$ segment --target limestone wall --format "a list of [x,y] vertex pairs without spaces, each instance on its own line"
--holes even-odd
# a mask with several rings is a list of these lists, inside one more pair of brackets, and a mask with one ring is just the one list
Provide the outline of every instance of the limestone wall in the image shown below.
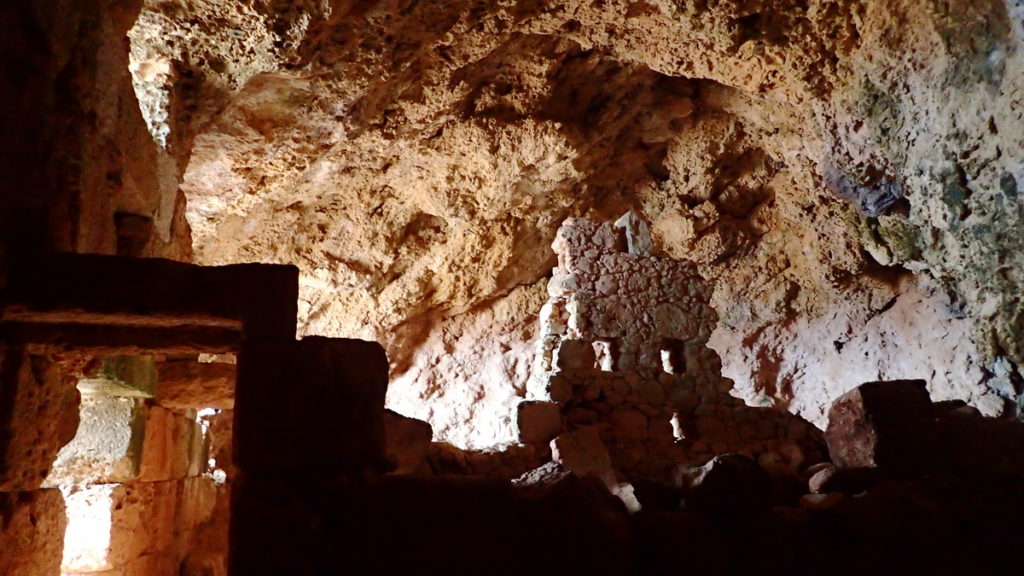
[[553,246],[560,260],[549,284],[549,300],[543,309],[538,353],[539,375],[530,385],[531,398],[556,402],[560,408],[564,431],[595,426],[611,455],[616,468],[634,478],[662,478],[677,464],[702,464],[717,453],[738,452],[795,468],[822,459],[820,438],[813,426],[798,417],[774,409],[749,407],[729,394],[733,383],[722,376],[718,354],[706,346],[718,317],[709,304],[711,291],[692,263],[628,252],[631,239],[610,224],[571,218],[560,227]]

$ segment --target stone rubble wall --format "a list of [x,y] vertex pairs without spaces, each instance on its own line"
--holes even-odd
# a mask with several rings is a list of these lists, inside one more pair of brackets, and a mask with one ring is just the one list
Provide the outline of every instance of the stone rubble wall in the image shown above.
[[[550,313],[544,331],[557,336],[594,341],[607,341],[613,346],[616,359],[614,368],[620,370],[651,368],[661,366],[660,350],[666,341],[689,342],[691,348],[705,345],[717,316],[708,304],[711,291],[691,263],[625,253],[625,239],[608,224],[600,224],[580,219],[570,219],[559,229],[553,247],[559,258],[559,265],[549,283]],[[691,349],[689,360],[699,360]],[[702,371],[695,365],[695,374]]]
[[529,395],[532,400],[553,401],[560,406],[563,432],[595,426],[608,449],[617,470],[632,478],[661,479],[676,465],[700,465],[718,453],[737,452],[794,469],[803,464],[820,460],[823,454],[817,429],[800,418],[778,410],[750,407],[729,394],[733,382],[722,377],[718,353],[705,346],[718,318],[709,304],[712,289],[689,262],[625,253],[626,241],[610,224],[571,218],[561,226],[553,246],[560,260],[549,285],[549,300],[543,309],[537,363],[540,376],[530,383]]

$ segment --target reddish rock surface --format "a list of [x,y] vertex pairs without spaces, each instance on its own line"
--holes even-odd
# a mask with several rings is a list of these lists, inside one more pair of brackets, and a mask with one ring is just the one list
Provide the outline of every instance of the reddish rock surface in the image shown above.
[[837,399],[829,410],[829,424],[825,437],[832,461],[840,468],[879,468],[885,471],[900,472],[917,472],[935,469],[938,455],[932,409],[924,380],[865,383]]

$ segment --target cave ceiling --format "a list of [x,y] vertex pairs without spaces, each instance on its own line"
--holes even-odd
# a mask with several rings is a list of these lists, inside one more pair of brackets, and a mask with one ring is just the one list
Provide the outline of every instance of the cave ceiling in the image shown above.
[[[559,225],[569,215],[611,220],[632,207],[649,221],[660,256],[693,260],[714,284],[719,326],[711,341],[741,396],[790,408],[820,424],[828,399],[872,377],[930,378],[933,396],[962,398],[995,415],[1016,399],[1010,377],[1024,356],[1019,183],[1024,181],[1022,6],[1000,0],[927,1],[465,2],[253,2],[149,0],[130,35],[135,86],[150,127],[187,168],[182,181],[196,262],[204,264],[261,261],[297,264],[301,270],[300,333],[380,339],[388,348],[394,376],[418,380],[417,396],[434,397],[462,385],[470,398],[482,395],[468,380],[427,373],[445,353],[466,359],[461,369],[488,366],[494,354],[528,355],[535,318],[554,259],[550,246]],[[505,359],[494,370],[513,382],[522,377],[522,362]]]

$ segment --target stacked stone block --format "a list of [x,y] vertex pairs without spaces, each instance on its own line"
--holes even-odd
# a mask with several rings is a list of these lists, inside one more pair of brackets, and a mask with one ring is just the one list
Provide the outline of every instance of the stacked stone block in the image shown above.
[[[661,480],[677,465],[701,465],[716,454],[735,452],[794,465],[819,458],[822,452],[818,432],[799,418],[777,410],[751,408],[729,394],[733,383],[721,376],[720,358],[706,344],[718,318],[710,305],[711,289],[692,263],[627,252],[627,241],[612,224],[572,218],[561,225],[553,245],[559,262],[549,283],[549,300],[541,312],[541,336],[537,359],[537,376],[527,388],[531,402],[555,402],[561,410],[561,431],[596,428],[607,447],[616,469],[630,479]],[[521,429],[523,441],[537,441],[537,424]],[[538,410],[525,403],[519,417]]]
[[[64,556],[66,574],[160,574],[225,573],[227,493],[203,472],[208,455],[192,401],[214,397],[225,389],[224,373],[194,390],[169,389],[159,394],[154,364],[139,354],[187,355],[239,352],[252,342],[294,343],[299,271],[292,266],[244,265],[206,268],[177,262],[77,254],[49,254],[11,262],[0,297],[0,501],[4,521],[0,525],[0,574],[57,574]],[[77,507],[110,524],[111,530],[85,523],[85,535],[111,538],[101,555],[64,547],[65,507]],[[117,433],[72,444],[57,470],[50,470],[59,450],[75,436],[79,415],[77,382],[84,391],[106,398],[90,400],[85,408]],[[75,374],[93,365],[92,357],[122,355],[79,379]],[[66,493],[67,503],[58,488],[40,488],[50,473]],[[219,418],[217,428],[230,428]]]

